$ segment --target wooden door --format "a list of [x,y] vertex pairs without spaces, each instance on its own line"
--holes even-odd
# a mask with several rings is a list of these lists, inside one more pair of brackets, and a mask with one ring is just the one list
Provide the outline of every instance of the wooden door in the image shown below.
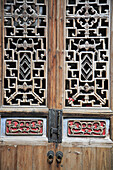
[[[84,170],[113,170],[112,130],[113,126],[112,81],[112,21],[112,13],[113,5],[112,1],[104,0],[47,0],[0,0],[0,25],[1,37],[0,45],[1,59],[1,72],[0,77],[1,81],[0,86],[1,86],[0,111],[1,118],[0,139],[0,170],[43,170],[47,169],[58,170],[56,169],[71,170],[77,169]],[[49,109],[62,110],[62,143],[52,142],[48,143],[48,135],[50,131],[49,127]],[[52,150],[54,153],[53,163],[48,163],[47,153]],[[64,154],[60,163],[57,160],[56,153],[60,151]]]
[[[111,75],[112,71],[109,70],[113,68],[112,67],[112,25],[110,20],[112,19],[112,12],[113,6],[112,1],[81,1],[68,0],[64,2],[64,28],[63,26],[64,34],[64,67],[63,79],[64,81],[63,89],[64,95],[63,102],[63,142],[59,145],[57,149],[63,151],[63,159],[61,164],[59,167],[66,170],[71,169],[92,170],[111,169],[113,168],[112,159],[112,101],[112,78],[107,78],[107,76]],[[104,122],[106,125],[106,136],[101,130],[101,134],[99,129],[104,130],[102,126]],[[101,62],[105,64],[105,76],[103,73],[101,66]],[[109,50],[108,60],[102,57],[105,51],[106,55]],[[103,97],[102,93],[110,94],[107,100]],[[104,46],[105,41],[106,37],[110,37],[106,40],[108,40],[107,45]],[[105,81],[108,80],[108,85],[106,89]],[[103,28],[105,28],[104,33],[101,32]],[[111,66],[107,72],[108,65]],[[104,89],[108,90],[108,93],[105,92]],[[104,25],[103,21],[106,21],[106,24]],[[101,41],[104,41],[103,45],[102,46]],[[111,38],[109,34],[107,34],[111,32]],[[109,64],[105,63],[107,60]],[[98,125],[94,126],[96,122]],[[107,10],[104,9],[107,7]]]

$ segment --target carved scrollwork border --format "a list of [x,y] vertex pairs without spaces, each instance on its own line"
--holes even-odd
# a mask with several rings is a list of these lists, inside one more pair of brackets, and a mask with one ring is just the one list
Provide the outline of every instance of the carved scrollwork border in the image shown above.
[[10,135],[17,136],[42,136],[43,134],[43,120],[41,119],[7,119],[6,122],[6,127],[5,132],[7,136],[12,136]]
[[102,120],[78,120],[74,119],[76,120],[69,120],[68,123],[67,129],[68,127],[67,133],[68,137],[106,137],[106,121]]

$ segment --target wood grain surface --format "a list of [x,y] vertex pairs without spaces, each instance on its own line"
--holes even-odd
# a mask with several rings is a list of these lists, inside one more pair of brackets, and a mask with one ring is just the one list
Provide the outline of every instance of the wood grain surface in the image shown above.
[[[113,170],[113,149],[108,147],[81,147],[70,147],[60,146],[56,149],[54,144],[48,144],[47,146],[43,146],[39,145],[40,146],[26,145],[10,146],[8,145],[0,146],[0,170]],[[52,164],[47,163],[47,153],[50,149],[54,151],[54,159]],[[57,165],[56,158],[56,152],[59,151],[59,150],[63,152],[63,158],[61,163]]]

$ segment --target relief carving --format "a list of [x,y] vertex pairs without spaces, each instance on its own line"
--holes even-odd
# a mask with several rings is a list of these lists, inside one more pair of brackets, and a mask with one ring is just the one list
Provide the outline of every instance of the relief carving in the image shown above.
[[90,120],[92,121],[78,120],[69,120],[68,123],[68,136],[72,137],[76,136],[85,137],[89,136],[87,137],[94,137],[92,136],[97,137],[95,136],[100,137],[105,137],[106,135],[106,121],[97,120],[95,121]]

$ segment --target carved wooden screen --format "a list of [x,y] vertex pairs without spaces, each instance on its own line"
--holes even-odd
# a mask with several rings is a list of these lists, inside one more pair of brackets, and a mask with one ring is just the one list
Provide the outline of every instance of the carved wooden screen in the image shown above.
[[[112,58],[110,54],[110,0],[4,0],[3,25],[3,80],[2,87],[3,91],[1,112],[4,111],[2,121],[2,125],[5,126],[5,135],[44,135],[45,140],[47,136],[46,132],[47,128],[47,115],[49,114],[48,109],[62,109],[63,115],[63,139],[80,136],[84,137],[105,137],[109,136],[110,117],[113,108],[109,109],[112,101],[110,98],[110,84],[112,81],[110,75],[110,62]],[[8,117],[4,118],[5,112],[11,112],[14,118]],[[99,117],[98,110],[103,117],[103,119]],[[24,113],[29,112],[30,118]],[[104,114],[104,112],[109,112],[110,114]],[[90,117],[91,113],[95,118]],[[63,79],[65,83],[63,84]],[[47,101],[47,96],[49,100]]]
[[4,45],[3,70],[4,74],[3,93],[3,105],[8,106],[46,106],[47,104],[47,46],[47,0],[6,0],[4,6]]
[[77,107],[81,108],[86,107],[94,108],[92,107],[102,108],[106,108],[110,107],[110,0],[66,0],[66,5],[65,28],[65,42],[66,46],[65,51],[65,100],[64,104],[66,108],[73,108]]

